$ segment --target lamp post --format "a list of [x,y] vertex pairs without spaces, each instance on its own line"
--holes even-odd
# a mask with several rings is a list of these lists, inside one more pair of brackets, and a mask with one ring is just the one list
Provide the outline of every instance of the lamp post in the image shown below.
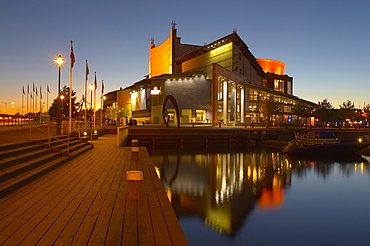
[[104,108],[104,104],[107,97],[106,96],[102,96],[101,99],[102,99],[101,102],[101,122],[102,126],[100,127],[105,128],[104,122],[105,122]]
[[57,123],[56,134],[59,135],[61,134],[61,125],[60,110],[61,104],[60,99],[60,90],[61,72],[61,67],[65,61],[61,55],[59,55],[54,61],[58,66],[58,99],[57,116]]
[[[90,99],[91,97],[90,106],[90,110],[93,110],[93,114],[95,114],[95,108],[93,108],[93,103],[92,94],[94,89],[95,91],[95,86],[94,84],[90,84],[88,87],[88,89],[91,91],[91,95]],[[91,115],[90,118],[90,122],[91,122],[93,115]],[[94,125],[95,125],[95,123],[94,121]],[[94,126],[94,130],[95,130],[95,128]],[[95,118],[94,120],[95,121]]]

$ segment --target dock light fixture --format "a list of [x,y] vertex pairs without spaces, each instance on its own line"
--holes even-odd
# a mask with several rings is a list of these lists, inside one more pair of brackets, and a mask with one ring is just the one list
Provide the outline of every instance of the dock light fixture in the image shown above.
[[132,170],[131,171],[127,171],[126,174],[126,179],[129,180],[139,180],[137,181],[143,180],[143,173],[142,171]]

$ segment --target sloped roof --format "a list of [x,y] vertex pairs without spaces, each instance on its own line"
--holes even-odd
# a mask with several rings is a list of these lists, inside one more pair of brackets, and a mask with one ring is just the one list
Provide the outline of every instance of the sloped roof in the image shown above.
[[217,40],[209,44],[205,45],[198,49],[194,51],[182,56],[175,59],[176,64],[180,64],[188,60],[189,60],[206,53],[217,48],[226,44],[232,42],[239,47],[245,57],[249,60],[251,64],[260,76],[264,76],[265,74],[262,68],[257,61],[253,54],[250,52],[248,47],[235,31],[233,33]]

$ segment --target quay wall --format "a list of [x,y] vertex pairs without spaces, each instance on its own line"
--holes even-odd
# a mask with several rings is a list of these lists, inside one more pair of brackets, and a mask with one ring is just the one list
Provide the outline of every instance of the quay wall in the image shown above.
[[[236,145],[246,145],[265,144],[284,145],[291,140],[294,139],[294,133],[297,131],[310,131],[310,129],[293,129],[259,128],[240,128],[224,127],[220,128],[216,127],[192,127],[176,128],[172,127],[168,128],[144,126],[133,126],[128,128],[128,140],[126,141],[126,145],[131,145],[131,139],[138,139],[141,144],[148,145],[169,144],[175,147],[182,147],[199,144],[209,147],[215,146]],[[366,135],[370,134],[370,130],[357,130],[329,129],[332,131],[337,132],[342,142],[356,142],[360,136]],[[328,129],[319,129],[324,130],[328,131]],[[311,129],[316,131],[317,129]]]

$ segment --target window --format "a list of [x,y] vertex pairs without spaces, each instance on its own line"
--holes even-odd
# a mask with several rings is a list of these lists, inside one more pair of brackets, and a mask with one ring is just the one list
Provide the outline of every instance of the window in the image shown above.
[[292,94],[292,82],[288,81],[287,84],[287,94],[293,95]]
[[274,81],[274,88],[277,92],[278,91],[284,92],[284,80],[280,80],[276,79]]

